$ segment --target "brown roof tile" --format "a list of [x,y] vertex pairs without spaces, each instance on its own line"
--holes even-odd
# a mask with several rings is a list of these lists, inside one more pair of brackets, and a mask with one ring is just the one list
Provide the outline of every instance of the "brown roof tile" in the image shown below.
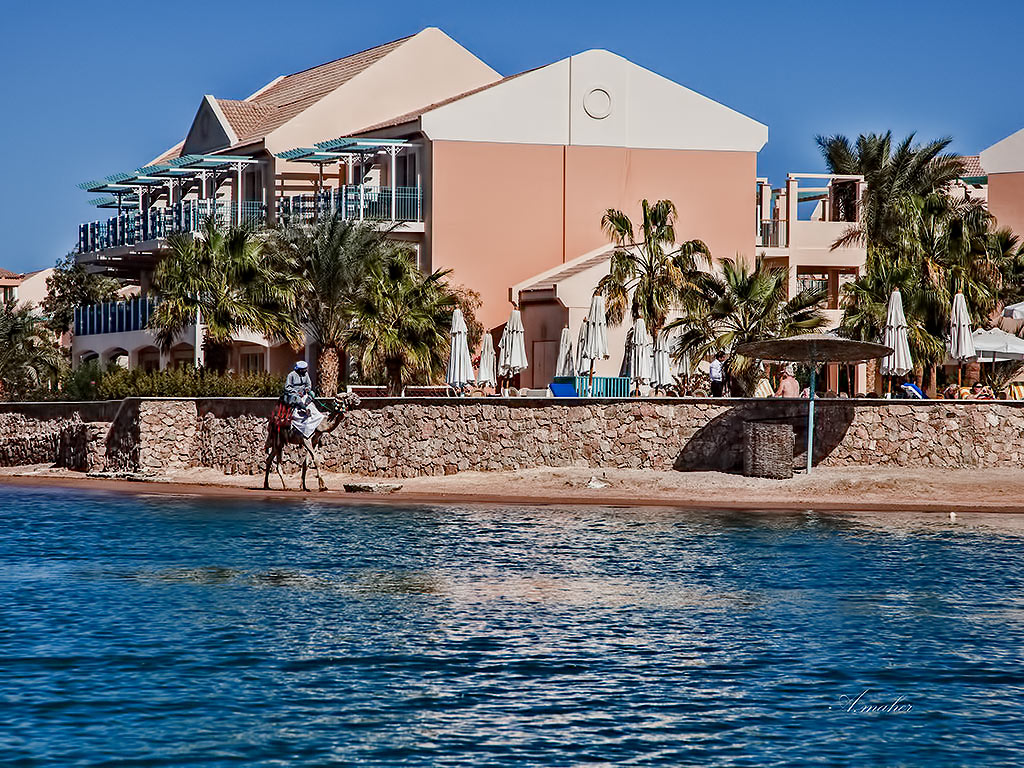
[[969,156],[961,156],[959,160],[963,161],[965,168],[962,177],[978,177],[986,175],[980,161],[980,156],[975,155]]
[[1,267],[0,268],[0,279],[20,279],[24,276],[19,273],[15,273]]
[[261,129],[272,117],[277,110],[273,107],[252,102],[235,100],[217,99],[218,104],[223,111],[225,116],[238,138],[239,142],[245,141],[257,136],[261,136]]

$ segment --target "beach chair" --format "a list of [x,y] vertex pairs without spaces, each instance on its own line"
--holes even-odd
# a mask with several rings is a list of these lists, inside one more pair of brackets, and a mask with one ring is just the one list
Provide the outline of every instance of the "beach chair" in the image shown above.
[[917,384],[907,382],[901,385],[901,389],[902,389],[906,398],[911,399],[929,399]]
[[1008,399],[1013,400],[1024,400],[1024,382],[1014,382],[1009,385],[1008,390]]
[[574,398],[579,396],[574,384],[570,382],[552,382],[549,386],[552,396],[556,397],[570,397]]

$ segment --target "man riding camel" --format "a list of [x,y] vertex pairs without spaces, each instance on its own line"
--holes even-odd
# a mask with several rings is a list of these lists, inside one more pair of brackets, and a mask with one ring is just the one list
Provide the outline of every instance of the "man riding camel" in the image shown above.
[[295,363],[293,371],[289,373],[286,379],[283,398],[285,405],[295,410],[292,420],[292,426],[306,438],[310,437],[325,417],[323,413],[318,410],[314,402],[314,393],[311,379],[308,372],[308,365],[305,361],[301,360]]

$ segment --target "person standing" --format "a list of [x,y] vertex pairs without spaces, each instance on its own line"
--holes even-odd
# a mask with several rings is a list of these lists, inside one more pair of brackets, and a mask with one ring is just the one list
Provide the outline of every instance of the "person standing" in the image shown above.
[[723,397],[724,393],[726,373],[725,365],[726,355],[724,351],[719,351],[710,365],[709,373],[711,397]]

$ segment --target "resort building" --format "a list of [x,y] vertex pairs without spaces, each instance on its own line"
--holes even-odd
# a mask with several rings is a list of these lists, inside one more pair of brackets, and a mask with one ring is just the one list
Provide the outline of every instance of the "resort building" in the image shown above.
[[29,305],[38,309],[47,295],[47,278],[54,272],[53,268],[32,271],[27,273],[16,273],[0,267],[0,301],[6,303],[12,301],[22,306]]
[[[859,177],[794,174],[777,190],[757,176],[757,154],[769,138],[766,125],[605,50],[593,50],[505,78],[436,28],[273,81],[242,100],[204,96],[183,141],[140,168],[83,184],[112,215],[79,227],[79,259],[138,287],[140,296],[118,304],[81,308],[75,322],[74,361],[93,358],[151,367],[198,361],[201,332],[188,328],[170,354],[160,354],[145,326],[157,300],[148,284],[171,231],[195,231],[210,214],[224,223],[271,224],[285,218],[308,220],[337,212],[350,218],[378,221],[414,248],[422,270],[451,269],[454,282],[481,294],[480,320],[497,338],[515,300],[522,307],[530,367],[519,377],[521,387],[544,387],[551,381],[562,327],[579,328],[597,281],[607,272],[610,247],[599,223],[607,208],[622,209],[638,222],[640,199],[671,199],[678,207],[677,238],[704,240],[715,256],[752,260],[758,254],[791,270],[790,292],[815,284],[829,288],[828,310],[838,322],[840,287],[864,265],[863,247],[830,248],[855,218],[864,183]],[[296,354],[281,343],[252,334],[236,340],[231,366],[236,370],[284,370]],[[599,365],[598,374],[618,373],[626,325],[609,330],[613,356]]]

